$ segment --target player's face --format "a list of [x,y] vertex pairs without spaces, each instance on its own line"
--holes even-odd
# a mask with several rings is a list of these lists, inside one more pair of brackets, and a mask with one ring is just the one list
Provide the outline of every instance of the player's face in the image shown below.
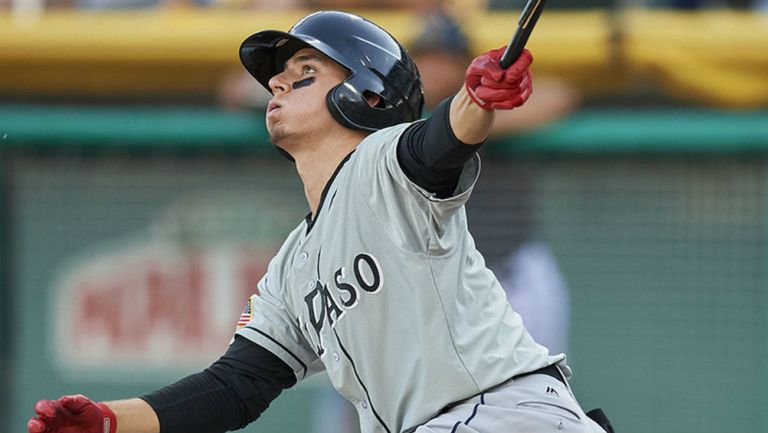
[[289,138],[312,138],[334,130],[337,124],[328,110],[326,104],[326,94],[348,76],[347,70],[315,49],[306,48],[298,51],[286,62],[284,70],[270,79],[269,85],[274,95],[268,107],[266,117],[267,128],[273,144],[283,146]]

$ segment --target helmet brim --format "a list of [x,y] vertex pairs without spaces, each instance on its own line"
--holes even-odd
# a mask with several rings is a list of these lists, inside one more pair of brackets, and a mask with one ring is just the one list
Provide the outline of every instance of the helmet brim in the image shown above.
[[269,82],[271,78],[282,71],[285,63],[293,54],[303,48],[312,48],[309,44],[286,32],[275,30],[267,30],[253,34],[243,41],[240,47],[240,60],[247,71],[263,86],[271,92]]

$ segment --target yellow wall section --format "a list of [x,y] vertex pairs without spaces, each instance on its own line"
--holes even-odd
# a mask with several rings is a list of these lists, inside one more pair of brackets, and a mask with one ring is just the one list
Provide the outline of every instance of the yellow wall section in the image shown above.
[[[286,29],[308,11],[270,12],[182,9],[95,13],[51,12],[34,19],[16,20],[7,12],[0,13],[0,93],[71,96],[131,95],[152,92],[171,95],[212,93],[223,73],[238,66],[237,54],[240,42],[253,32],[264,29]],[[534,69],[536,73],[557,75],[579,86],[586,92],[618,92],[627,84],[645,80],[672,95],[713,106],[750,108],[768,106],[768,17],[744,12],[716,11],[686,13],[657,10],[631,10],[619,16],[600,10],[574,12],[546,11],[528,44],[535,56]],[[465,24],[477,53],[506,44],[515,30],[518,12],[504,13],[479,13],[466,17]],[[404,12],[362,11],[364,15],[384,26],[405,43],[415,36],[419,28],[418,19]]]

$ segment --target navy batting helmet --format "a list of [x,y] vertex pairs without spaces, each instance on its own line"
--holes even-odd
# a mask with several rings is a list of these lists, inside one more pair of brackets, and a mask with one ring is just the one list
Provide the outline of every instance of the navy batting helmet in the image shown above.
[[[308,15],[297,23],[287,32],[268,30],[256,33],[247,38],[240,47],[240,59],[244,66],[263,86],[269,90],[269,79],[282,71],[285,61],[302,48],[315,48],[350,71],[350,77],[329,92],[326,99],[329,111],[338,122],[349,128],[370,131],[374,131],[403,122],[414,121],[421,117],[423,106],[423,91],[418,70],[412,58],[395,38],[376,24],[350,13],[335,11],[322,11]],[[368,104],[367,96],[378,95],[381,103],[373,107]]]

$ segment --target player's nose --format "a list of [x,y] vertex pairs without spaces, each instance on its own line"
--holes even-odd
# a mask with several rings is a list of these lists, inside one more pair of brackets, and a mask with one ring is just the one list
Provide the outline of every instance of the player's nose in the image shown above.
[[268,83],[269,87],[273,94],[281,93],[287,91],[290,87],[290,86],[285,78],[285,72],[281,72],[271,77]]

